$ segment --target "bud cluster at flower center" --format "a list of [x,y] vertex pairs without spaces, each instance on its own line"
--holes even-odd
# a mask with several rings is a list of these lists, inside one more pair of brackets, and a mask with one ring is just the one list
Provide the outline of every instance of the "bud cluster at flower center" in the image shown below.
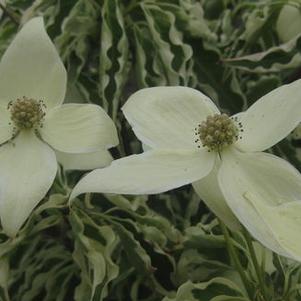
[[23,98],[13,101],[9,103],[8,108],[11,114],[11,119],[17,129],[21,130],[22,129],[28,129],[35,128],[38,126],[42,126],[42,121],[45,115],[44,110],[45,106],[42,101],[38,101],[34,99],[28,98],[24,96]]
[[215,151],[220,152],[224,148],[228,146],[233,144],[239,137],[239,131],[242,131],[240,122],[237,126],[234,122],[227,114],[217,114],[210,116],[208,116],[206,120],[199,124],[197,128],[195,128],[195,134],[198,138],[195,141],[196,143],[201,142],[203,146],[208,148],[210,152],[211,151]]

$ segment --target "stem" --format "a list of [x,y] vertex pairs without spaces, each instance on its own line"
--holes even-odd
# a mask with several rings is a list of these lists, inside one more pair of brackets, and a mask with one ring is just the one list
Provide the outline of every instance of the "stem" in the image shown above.
[[256,273],[259,284],[260,289],[264,298],[266,301],[270,299],[268,297],[267,295],[266,288],[262,272],[260,266],[259,266],[255,251],[253,246],[252,239],[248,231],[244,228],[243,230],[244,236],[246,240],[247,244],[250,254]]
[[219,223],[225,239],[229,255],[234,264],[234,265],[238,272],[247,292],[250,299],[252,300],[253,296],[252,288],[251,288],[249,284],[250,284],[249,280],[247,278],[238,256],[237,252],[233,245],[231,241],[232,240],[228,231],[224,223],[220,220],[219,219]]
[[1,3],[0,4],[0,9],[3,10],[4,13],[17,25],[19,25],[19,21],[14,14],[10,11]]

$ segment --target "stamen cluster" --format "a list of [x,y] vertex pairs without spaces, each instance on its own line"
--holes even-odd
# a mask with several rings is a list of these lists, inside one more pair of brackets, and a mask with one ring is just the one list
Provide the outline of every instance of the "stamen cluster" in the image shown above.
[[45,106],[42,101],[39,101],[23,96],[23,98],[15,100],[9,103],[8,108],[11,114],[11,119],[17,129],[28,129],[35,128],[38,126],[42,127],[42,121],[45,115],[44,110]]
[[220,152],[224,148],[228,146],[233,144],[239,137],[239,132],[243,131],[241,123],[236,123],[226,114],[217,114],[210,116],[208,116],[206,120],[199,124],[197,128],[195,128],[195,134],[198,138],[195,141],[196,143],[201,142],[203,146],[208,148],[210,152],[211,151],[215,151]]

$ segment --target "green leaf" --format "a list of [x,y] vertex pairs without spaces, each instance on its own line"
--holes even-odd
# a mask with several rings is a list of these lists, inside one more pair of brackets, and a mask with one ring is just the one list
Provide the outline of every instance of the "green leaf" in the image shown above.
[[136,55],[135,59],[136,67],[136,79],[138,84],[140,88],[143,88],[151,86],[156,86],[167,85],[168,79],[162,69],[162,65],[160,57],[154,43],[152,43],[152,37],[148,29],[148,27],[145,23],[139,24],[134,23],[133,28],[136,46]]
[[0,27],[0,59],[8,46],[10,41],[12,40],[14,36],[17,31],[17,27],[14,23],[6,21],[2,21],[2,23]]
[[301,64],[301,34],[295,38],[281,45],[272,47],[265,51],[256,53],[249,55],[233,58],[223,60],[228,65],[233,67],[251,72],[261,73],[270,72],[278,72],[282,70],[290,69],[299,67]]
[[207,255],[203,254],[199,251],[194,249],[190,249],[183,251],[177,265],[176,274],[176,278],[177,283],[183,283],[188,280],[195,282],[201,281],[205,281],[212,278],[216,275],[222,275],[226,271],[230,270],[231,268],[230,266],[222,262],[217,259],[216,260],[212,259]]
[[143,10],[153,42],[157,50],[159,61],[168,85],[191,85],[194,78],[192,71],[193,67],[192,52],[191,46],[184,42],[183,33],[176,28],[176,18],[174,14],[169,11],[163,10],[157,5],[153,5],[150,3],[143,3],[141,6]]
[[73,257],[75,261],[81,269],[81,282],[77,287],[75,293],[75,300],[82,301],[82,300],[101,301],[108,295],[108,285],[118,274],[118,266],[113,262],[112,257],[114,251],[118,243],[118,238],[111,227],[97,225],[94,221],[81,211],[77,211],[74,208],[71,213],[70,220],[72,227],[75,240],[75,248],[73,253]]
[[62,32],[55,40],[60,52],[62,59],[68,63],[68,69],[75,69],[73,73],[74,80],[77,79],[83,68],[88,62],[88,56],[93,48],[90,42],[97,39],[98,29],[97,19],[99,18],[99,12],[100,8],[98,4],[92,0],[93,1],[78,0],[71,10],[69,14],[64,20],[62,27]]
[[198,249],[205,248],[203,247],[210,248],[224,248],[225,246],[225,241],[223,235],[216,235],[207,233],[202,229],[202,225],[198,224],[197,226],[190,227],[186,229],[185,230],[185,243],[184,241],[185,246]]
[[175,297],[173,298],[164,298],[162,301],[216,301],[251,301],[247,299],[237,285],[225,278],[217,277],[207,282],[197,283],[193,283],[189,281],[184,284],[180,286]]
[[10,267],[10,279],[9,283],[10,287],[10,294],[11,300],[16,301],[20,300],[29,301],[35,300],[39,298],[44,301],[65,301],[69,293],[73,290],[72,286],[77,270],[76,266],[73,264],[71,254],[61,242],[48,237],[46,240],[42,235],[38,235],[33,238],[22,242],[11,254]]
[[232,114],[239,112],[246,108],[247,108],[247,101],[245,96],[242,91],[239,80],[239,74],[234,70],[223,66],[221,62],[221,52],[214,46],[210,45],[207,43],[194,43],[193,46],[194,51],[195,71],[199,82],[198,87],[208,95],[217,103],[219,107],[228,111]]
[[114,228],[117,234],[119,235],[121,243],[127,256],[127,258],[135,268],[139,274],[146,275],[152,272],[153,270],[151,263],[151,260],[149,256],[138,241],[134,238],[134,235],[121,225],[116,223],[115,225],[114,223]]
[[119,0],[105,0],[102,9],[102,24],[100,42],[101,40],[99,74],[99,93],[102,99],[102,106],[109,112],[115,122],[120,103],[120,98],[122,94],[124,86],[127,80],[127,75],[129,68],[128,62],[129,50],[129,46]]

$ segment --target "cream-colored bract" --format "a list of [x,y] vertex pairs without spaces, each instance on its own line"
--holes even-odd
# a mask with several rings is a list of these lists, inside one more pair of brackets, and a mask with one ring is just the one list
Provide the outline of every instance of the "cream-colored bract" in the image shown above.
[[63,166],[64,170],[91,170],[97,168],[101,168],[109,165],[113,160],[112,156],[107,149],[102,149],[97,151],[89,153],[81,153],[77,154],[73,153],[74,154],[56,151],[56,156],[59,163]]
[[[300,212],[301,200],[301,174],[283,159],[261,152],[270,147],[285,137],[297,126],[301,119],[301,79],[290,84],[282,86],[262,97],[245,112],[236,115],[233,120],[242,126],[241,138],[218,153],[210,151],[195,141],[195,128],[210,115],[216,114],[218,110],[211,100],[202,93],[190,88],[182,87],[160,87],[143,89],[131,96],[123,108],[124,114],[147,151],[142,154],[127,157],[114,161],[110,166],[100,170],[95,170],[82,179],[73,190],[71,199],[84,192],[94,192],[128,194],[148,194],[166,191],[190,183],[212,211],[232,229],[240,226],[238,220],[250,231],[252,235],[267,247],[280,254],[301,261],[301,241],[298,236],[301,230],[300,221],[295,215],[289,218],[290,213],[295,207]],[[286,227],[293,230],[285,236]],[[284,216],[278,219],[281,212],[285,212]]]
[[[0,133],[0,191],[0,216],[3,229],[9,236],[14,236],[37,204],[45,195],[52,184],[57,170],[57,163],[56,152],[59,161],[69,169],[91,169],[107,165],[111,162],[112,158],[108,153],[107,149],[118,144],[117,132],[113,122],[100,106],[89,104],[62,104],[65,97],[67,77],[65,68],[56,50],[44,28],[43,18],[37,17],[26,23],[10,45],[3,56],[0,63]],[[39,127],[27,129],[16,129],[15,123],[10,120],[9,102],[14,101],[23,97],[42,102],[45,115]]]

